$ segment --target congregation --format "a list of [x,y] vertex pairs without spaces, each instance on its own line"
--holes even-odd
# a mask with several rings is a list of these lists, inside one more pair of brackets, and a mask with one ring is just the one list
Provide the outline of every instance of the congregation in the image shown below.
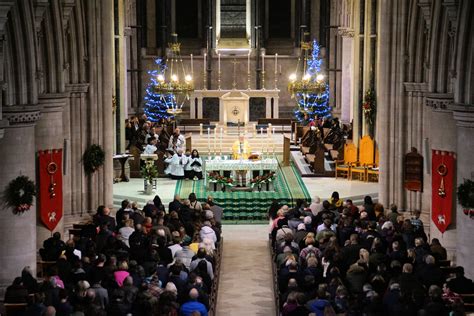
[[159,196],[148,202],[141,210],[137,204],[125,199],[113,218],[108,207],[99,206],[90,224],[83,227],[81,234],[63,242],[58,232],[45,241],[40,253],[43,261],[54,263],[43,272],[43,280],[39,283],[27,266],[6,290],[5,304],[27,304],[27,308],[12,315],[115,315],[207,315],[214,303],[215,287],[220,261],[221,227],[222,209],[213,203],[213,198],[209,197],[205,203],[197,201],[194,193],[187,199],[181,199],[178,195],[169,203],[167,212]]
[[408,315],[464,315],[461,294],[474,292],[473,282],[465,277],[463,267],[456,267],[452,273],[445,273],[440,267],[447,259],[447,252],[435,237],[429,245],[419,213],[415,211],[411,218],[407,218],[392,205],[387,215],[382,204],[374,203],[370,196],[366,196],[363,205],[357,206],[350,200],[343,201],[337,192],[333,192],[331,200],[321,202],[317,196],[309,206],[302,200],[293,208],[279,205],[276,201],[268,208],[271,221],[271,241],[274,264],[277,304],[283,316],[322,315]]

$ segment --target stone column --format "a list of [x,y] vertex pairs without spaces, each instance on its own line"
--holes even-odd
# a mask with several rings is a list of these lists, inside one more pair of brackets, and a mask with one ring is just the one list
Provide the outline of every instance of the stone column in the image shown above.
[[[0,192],[3,192],[10,181],[21,175],[28,176],[31,180],[36,181],[35,158],[35,125],[40,116],[39,108],[34,106],[11,106],[3,108],[3,115],[11,124],[5,128],[4,138],[0,139]],[[30,210],[18,215],[13,214],[11,209],[0,203],[0,210],[2,217],[0,224],[0,288],[10,285],[14,278],[20,276],[22,268],[29,265],[36,275],[36,199]]]
[[265,97],[266,101],[265,105],[266,107],[266,118],[271,118],[271,100],[272,98],[268,96]]
[[277,95],[273,97],[274,102],[273,106],[274,112],[274,118],[279,118],[279,96]]
[[198,98],[198,107],[197,118],[202,119],[203,117],[203,97],[201,96],[199,97]]
[[[453,115],[457,125],[457,186],[466,179],[474,179],[474,166],[472,160],[474,153],[474,105],[453,106]],[[464,267],[467,278],[474,278],[474,267],[472,259],[472,255],[474,252],[474,244],[472,241],[472,233],[474,230],[474,220],[463,214],[462,207],[456,202],[457,237],[456,248],[456,264]]]
[[[36,152],[40,150],[61,149],[63,148],[64,139],[63,126],[63,109],[68,100],[68,94],[47,94],[39,97],[39,104],[41,107],[41,117],[35,127],[35,136]],[[44,240],[50,237],[53,232],[50,232],[41,222],[39,210],[37,212],[37,229],[36,233],[37,239],[37,249],[41,247]],[[57,225],[54,231],[57,231],[63,234],[64,226],[64,199],[63,201],[63,216]],[[65,185],[63,181],[63,194],[64,192]]]
[[98,178],[103,181],[99,185],[99,189],[103,190],[103,201],[99,202],[111,207],[113,206],[113,193],[112,189],[113,181],[113,136],[114,132],[112,128],[106,128],[113,121],[112,106],[112,97],[114,72],[113,65],[114,48],[113,41],[114,36],[113,29],[113,0],[100,0],[101,8],[102,28],[101,33],[102,45],[102,51],[100,63],[102,67],[102,102],[101,106],[103,123],[102,121],[103,130],[101,142],[105,152],[105,159],[103,171],[103,177]]
[[352,74],[353,62],[353,42],[354,32],[346,29],[340,29],[339,33],[342,37],[342,46],[341,87],[341,121],[345,123],[350,123],[353,117],[353,105],[354,105],[352,88],[353,90],[353,78]]
[[[378,31],[379,37],[377,49],[379,55],[377,67],[377,89],[376,89],[378,105],[377,114],[377,131],[376,133],[378,142],[380,157],[379,195],[379,202],[385,205],[389,205],[390,201],[389,184],[389,156],[390,138],[389,129],[391,125],[390,112],[390,102],[391,98],[390,87],[390,74],[391,56],[391,32],[392,14],[390,10],[391,4],[391,0],[383,0],[379,2],[379,13],[378,17],[379,21]],[[354,112],[354,123],[358,114]],[[358,137],[357,136],[354,130],[354,137]]]

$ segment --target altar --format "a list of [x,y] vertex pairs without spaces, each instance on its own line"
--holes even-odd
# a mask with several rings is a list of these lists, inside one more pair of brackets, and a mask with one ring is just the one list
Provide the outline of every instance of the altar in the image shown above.
[[216,109],[218,114],[212,121],[218,121],[223,124],[230,122],[242,122],[247,123],[250,121],[256,121],[256,119],[251,117],[249,102],[253,99],[264,99],[264,103],[262,103],[262,115],[256,118],[279,118],[279,94],[280,90],[276,89],[268,90],[263,89],[259,90],[239,90],[233,89],[231,90],[196,90],[191,94],[190,101],[190,118],[203,119],[203,108],[205,103],[205,99],[218,99],[218,106]]
[[264,176],[264,172],[271,172],[275,174],[278,169],[278,162],[276,158],[264,158],[264,159],[252,161],[253,160],[235,160],[219,159],[205,160],[204,167],[205,168],[204,179],[206,186],[208,183],[208,176],[210,172],[219,172],[222,176],[224,172],[230,172],[231,176],[235,185],[244,186],[249,186],[252,179],[254,171],[257,171],[260,176]]

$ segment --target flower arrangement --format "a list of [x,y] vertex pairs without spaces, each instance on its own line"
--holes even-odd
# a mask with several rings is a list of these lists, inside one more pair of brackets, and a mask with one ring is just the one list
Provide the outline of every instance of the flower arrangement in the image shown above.
[[26,176],[19,176],[12,180],[7,186],[3,194],[3,199],[6,205],[13,208],[13,214],[21,214],[30,209],[33,203],[33,199],[36,195],[36,188],[35,183]]
[[90,175],[90,174],[94,173],[97,169],[103,165],[105,160],[105,153],[101,146],[96,144],[91,144],[85,151],[83,155],[83,159],[82,159],[84,167],[85,172]]
[[141,171],[141,176],[150,184],[154,181],[152,180],[158,177],[158,170],[154,163],[147,163],[141,168],[140,173]]
[[229,177],[225,177],[221,175],[217,172],[210,172],[208,175],[209,182],[212,183],[218,183],[227,186],[233,186],[234,184],[234,180],[233,179]]
[[272,182],[274,180],[275,176],[275,172],[271,172],[264,174],[265,175],[258,176],[250,180],[251,186],[252,188],[256,186],[257,185],[259,185]]
[[457,196],[459,204],[463,207],[463,211],[465,215],[469,215],[471,218],[474,217],[474,181],[466,179],[465,178],[464,182],[459,185],[457,189]]
[[375,125],[376,113],[376,106],[375,93],[373,90],[369,89],[370,90],[367,90],[364,97],[364,101],[362,105],[362,108],[364,116],[369,126],[369,128],[372,132]]

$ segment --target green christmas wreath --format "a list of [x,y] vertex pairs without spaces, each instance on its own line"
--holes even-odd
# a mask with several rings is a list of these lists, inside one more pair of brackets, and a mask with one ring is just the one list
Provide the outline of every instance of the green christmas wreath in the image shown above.
[[3,195],[3,199],[5,203],[8,207],[12,207],[15,214],[22,213],[29,210],[33,203],[33,199],[36,195],[36,188],[35,183],[26,176],[19,176],[8,183]]
[[101,146],[96,144],[91,144],[85,151],[83,155],[83,161],[84,169],[87,174],[91,174],[93,173],[100,167],[104,164],[105,158],[105,153]]

